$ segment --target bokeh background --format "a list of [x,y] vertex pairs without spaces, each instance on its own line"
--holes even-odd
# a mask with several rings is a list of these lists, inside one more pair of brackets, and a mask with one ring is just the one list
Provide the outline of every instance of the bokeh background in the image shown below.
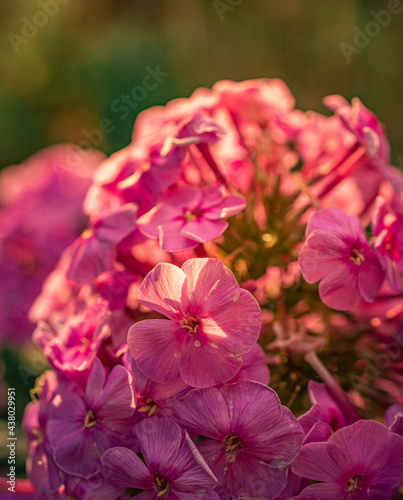
[[[197,86],[210,86],[219,79],[238,80],[263,77],[278,77],[284,79],[296,97],[298,108],[326,112],[320,101],[326,94],[339,93],[349,99],[357,95],[386,125],[392,147],[392,157],[395,165],[399,164],[403,149],[402,117],[403,113],[402,87],[403,75],[402,41],[403,13],[392,14],[386,26],[379,29],[366,25],[374,20],[373,13],[400,4],[399,0],[384,1],[376,0],[285,0],[279,1],[257,0],[150,0],[146,2],[121,0],[15,0],[0,3],[0,166],[17,163],[46,145],[68,141],[79,143],[87,140],[85,133],[98,128],[100,120],[109,118],[113,124],[100,140],[94,136],[93,143],[109,154],[128,144],[136,113],[148,107],[181,96],[189,96]],[[142,83],[148,67],[157,67],[168,75],[132,110],[115,112],[111,108],[116,101]],[[372,33],[366,46],[352,53],[348,63],[340,44],[353,46],[357,28]],[[34,20],[41,25],[46,18],[37,13],[45,11],[43,5],[57,3],[58,9],[36,33],[26,27]],[[24,43],[10,34],[21,36],[25,32],[31,36]]]
[[[281,77],[290,87],[300,109],[327,112],[321,103],[324,96],[338,92],[348,99],[357,96],[385,123],[391,144],[393,164],[403,168],[403,105],[402,92],[403,70],[403,7],[398,0],[320,0],[149,0],[145,2],[121,0],[15,0],[0,2],[0,168],[19,163],[45,146],[66,142],[96,146],[108,155],[128,145],[136,115],[142,110],[178,97],[187,97],[199,86],[210,86],[220,79],[239,80],[266,77]],[[8,349],[0,352],[0,377],[17,388],[17,414],[19,421],[35,378],[44,368],[40,355],[29,344],[18,352]],[[160,80],[153,90],[139,90],[150,71],[160,71]],[[19,433],[18,474],[24,476],[25,442]],[[395,12],[382,18],[384,26],[374,26],[374,18],[380,10],[389,10],[391,5]],[[123,103],[136,87],[137,102]],[[5,464],[5,453],[0,455],[0,471]],[[0,434],[6,431],[2,421]],[[366,29],[372,36],[362,36]]]

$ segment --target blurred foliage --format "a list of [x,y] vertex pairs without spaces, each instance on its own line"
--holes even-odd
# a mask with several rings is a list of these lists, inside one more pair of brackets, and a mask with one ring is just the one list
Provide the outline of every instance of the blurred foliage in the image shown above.
[[[43,20],[44,4],[55,4],[58,0],[16,0],[0,3],[0,166],[19,162],[46,145],[69,141],[79,143],[107,117],[111,120],[110,131],[92,141],[109,154],[128,144],[136,114],[143,109],[156,104],[163,104],[174,97],[189,96],[197,86],[210,86],[220,79],[242,79],[266,77],[279,77],[285,80],[296,97],[298,107],[325,112],[320,100],[326,95],[338,92],[349,99],[356,95],[386,124],[391,143],[394,164],[403,163],[403,137],[400,126],[403,104],[400,94],[403,66],[400,53],[403,13],[392,15],[390,22],[357,53],[353,53],[349,64],[340,47],[343,42],[353,45],[356,27],[363,29],[373,18],[372,12],[387,8],[388,2],[376,0],[346,0],[337,2],[310,0],[285,0],[278,2],[263,0],[203,0],[188,2],[177,0],[150,0],[146,2],[119,0],[62,0],[55,14],[25,43],[11,45],[10,32],[21,37],[27,22]],[[148,68],[158,66],[169,75],[122,119],[127,113],[112,111],[113,103],[136,86],[141,85]]]

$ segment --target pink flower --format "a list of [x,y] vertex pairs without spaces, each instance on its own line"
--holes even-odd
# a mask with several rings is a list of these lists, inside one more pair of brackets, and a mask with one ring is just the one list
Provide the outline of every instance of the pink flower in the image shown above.
[[116,447],[109,450],[102,457],[103,467],[111,483],[117,486],[146,490],[138,496],[145,500],[159,500],[160,498],[168,500],[219,500],[218,496],[213,490],[217,483],[217,480],[205,462],[186,432],[181,430],[177,424],[168,418],[162,418],[142,420],[135,428],[140,448],[144,461],[139,458],[132,450],[121,447]]
[[240,288],[233,275],[220,261],[213,259],[191,259],[184,263],[181,269],[171,264],[160,263],[147,276],[139,289],[139,302],[144,305],[168,317],[168,320],[146,320],[133,324],[128,335],[128,342],[131,353],[141,371],[153,381],[164,383],[172,382],[179,376],[189,385],[196,387],[206,387],[225,382],[235,376],[242,366],[242,355],[249,352],[259,337],[262,315],[259,305],[249,292]]
[[201,243],[205,243],[214,239],[224,233],[229,223],[221,219],[237,214],[245,208],[246,204],[243,198],[233,195],[226,196],[220,188],[212,187],[201,190],[195,187],[185,186],[171,192],[149,212],[138,219],[137,223],[141,232],[150,237],[159,238],[162,250],[177,252],[195,248]]
[[136,228],[135,224],[137,209],[134,204],[128,204],[120,207],[102,212],[98,217],[92,219],[90,225],[74,243],[69,249],[71,261],[67,274],[68,278],[78,283],[91,282],[102,273],[110,269],[116,257],[116,246]]
[[305,488],[297,498],[301,500],[310,500],[318,498],[322,500],[353,500],[357,499],[378,500],[392,500],[403,480],[403,438],[390,432],[388,428],[378,422],[361,420],[334,433],[327,442],[311,443],[304,446],[292,465],[293,472],[302,477],[321,482]]
[[288,466],[300,450],[303,434],[301,427],[289,409],[281,405],[278,397],[274,390],[262,384],[248,380],[243,380],[235,384],[226,384],[220,389],[214,388],[194,389],[174,406],[174,415],[177,423],[190,432],[208,438],[197,444],[199,450],[219,481],[219,485],[216,490],[222,498],[275,498],[282,490],[286,484]]
[[368,302],[372,302],[382,283],[384,276],[378,257],[370,248],[367,242],[366,234],[357,217],[349,216],[337,208],[327,208],[319,211],[311,216],[306,231],[307,238],[301,250],[299,257],[299,262],[304,279],[309,283],[320,281],[319,290],[320,297],[325,304],[335,309],[344,310],[350,309],[362,299]]

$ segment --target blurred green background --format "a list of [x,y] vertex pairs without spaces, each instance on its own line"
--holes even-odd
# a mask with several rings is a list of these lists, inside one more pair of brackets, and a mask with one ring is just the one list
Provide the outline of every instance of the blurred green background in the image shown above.
[[[392,148],[392,157],[395,165],[403,164],[403,135],[401,131],[403,104],[401,97],[403,70],[402,46],[403,8],[399,0],[382,1],[376,0],[280,0],[150,0],[146,2],[122,0],[15,0],[0,3],[0,167],[19,162],[46,145],[69,141],[84,144],[89,134],[92,143],[109,154],[128,144],[136,114],[143,109],[182,96],[189,96],[197,86],[210,86],[220,79],[238,80],[263,77],[279,77],[285,80],[296,97],[297,107],[325,112],[320,100],[327,94],[340,93],[349,99],[357,95],[386,125]],[[148,67],[158,67],[166,74],[154,89],[144,92],[137,90],[140,101],[131,108],[121,102],[123,95],[128,95],[134,87],[141,86]],[[384,26],[374,26],[374,13],[392,6],[397,12],[384,17]],[[370,30],[367,39],[358,39],[361,49],[353,45],[357,30]],[[100,128],[100,120],[109,119],[107,133],[91,135],[91,131]],[[340,46],[343,42],[354,48],[349,63]]]

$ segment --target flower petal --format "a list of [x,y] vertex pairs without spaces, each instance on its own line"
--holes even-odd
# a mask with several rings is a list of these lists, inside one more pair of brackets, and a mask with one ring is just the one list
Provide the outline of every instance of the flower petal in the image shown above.
[[153,488],[152,478],[150,472],[138,456],[132,451],[123,447],[117,447],[107,450],[102,457],[102,464],[106,475],[111,484],[127,488],[135,488],[149,490]]
[[322,301],[328,306],[338,310],[349,310],[360,301],[361,297],[358,287],[357,275],[351,270],[351,266],[347,264],[340,264],[339,267],[321,281],[319,285],[319,293]]
[[192,240],[196,241],[200,243],[205,243],[213,240],[219,236],[224,233],[228,226],[228,222],[221,220],[210,220],[201,216],[193,221],[187,222],[183,227],[181,231],[181,235]]
[[151,271],[147,275],[141,285],[139,290],[138,299],[140,303],[164,315],[173,320],[180,320],[183,316],[183,311],[181,302],[183,286],[186,278],[186,274],[176,266],[168,263],[160,263]]
[[146,377],[148,377],[153,381],[163,383],[169,383],[175,381],[179,376],[179,370],[184,331],[177,323],[167,320],[154,320],[150,319],[135,323],[130,329],[128,335],[128,343],[131,354],[135,360],[138,367]]

